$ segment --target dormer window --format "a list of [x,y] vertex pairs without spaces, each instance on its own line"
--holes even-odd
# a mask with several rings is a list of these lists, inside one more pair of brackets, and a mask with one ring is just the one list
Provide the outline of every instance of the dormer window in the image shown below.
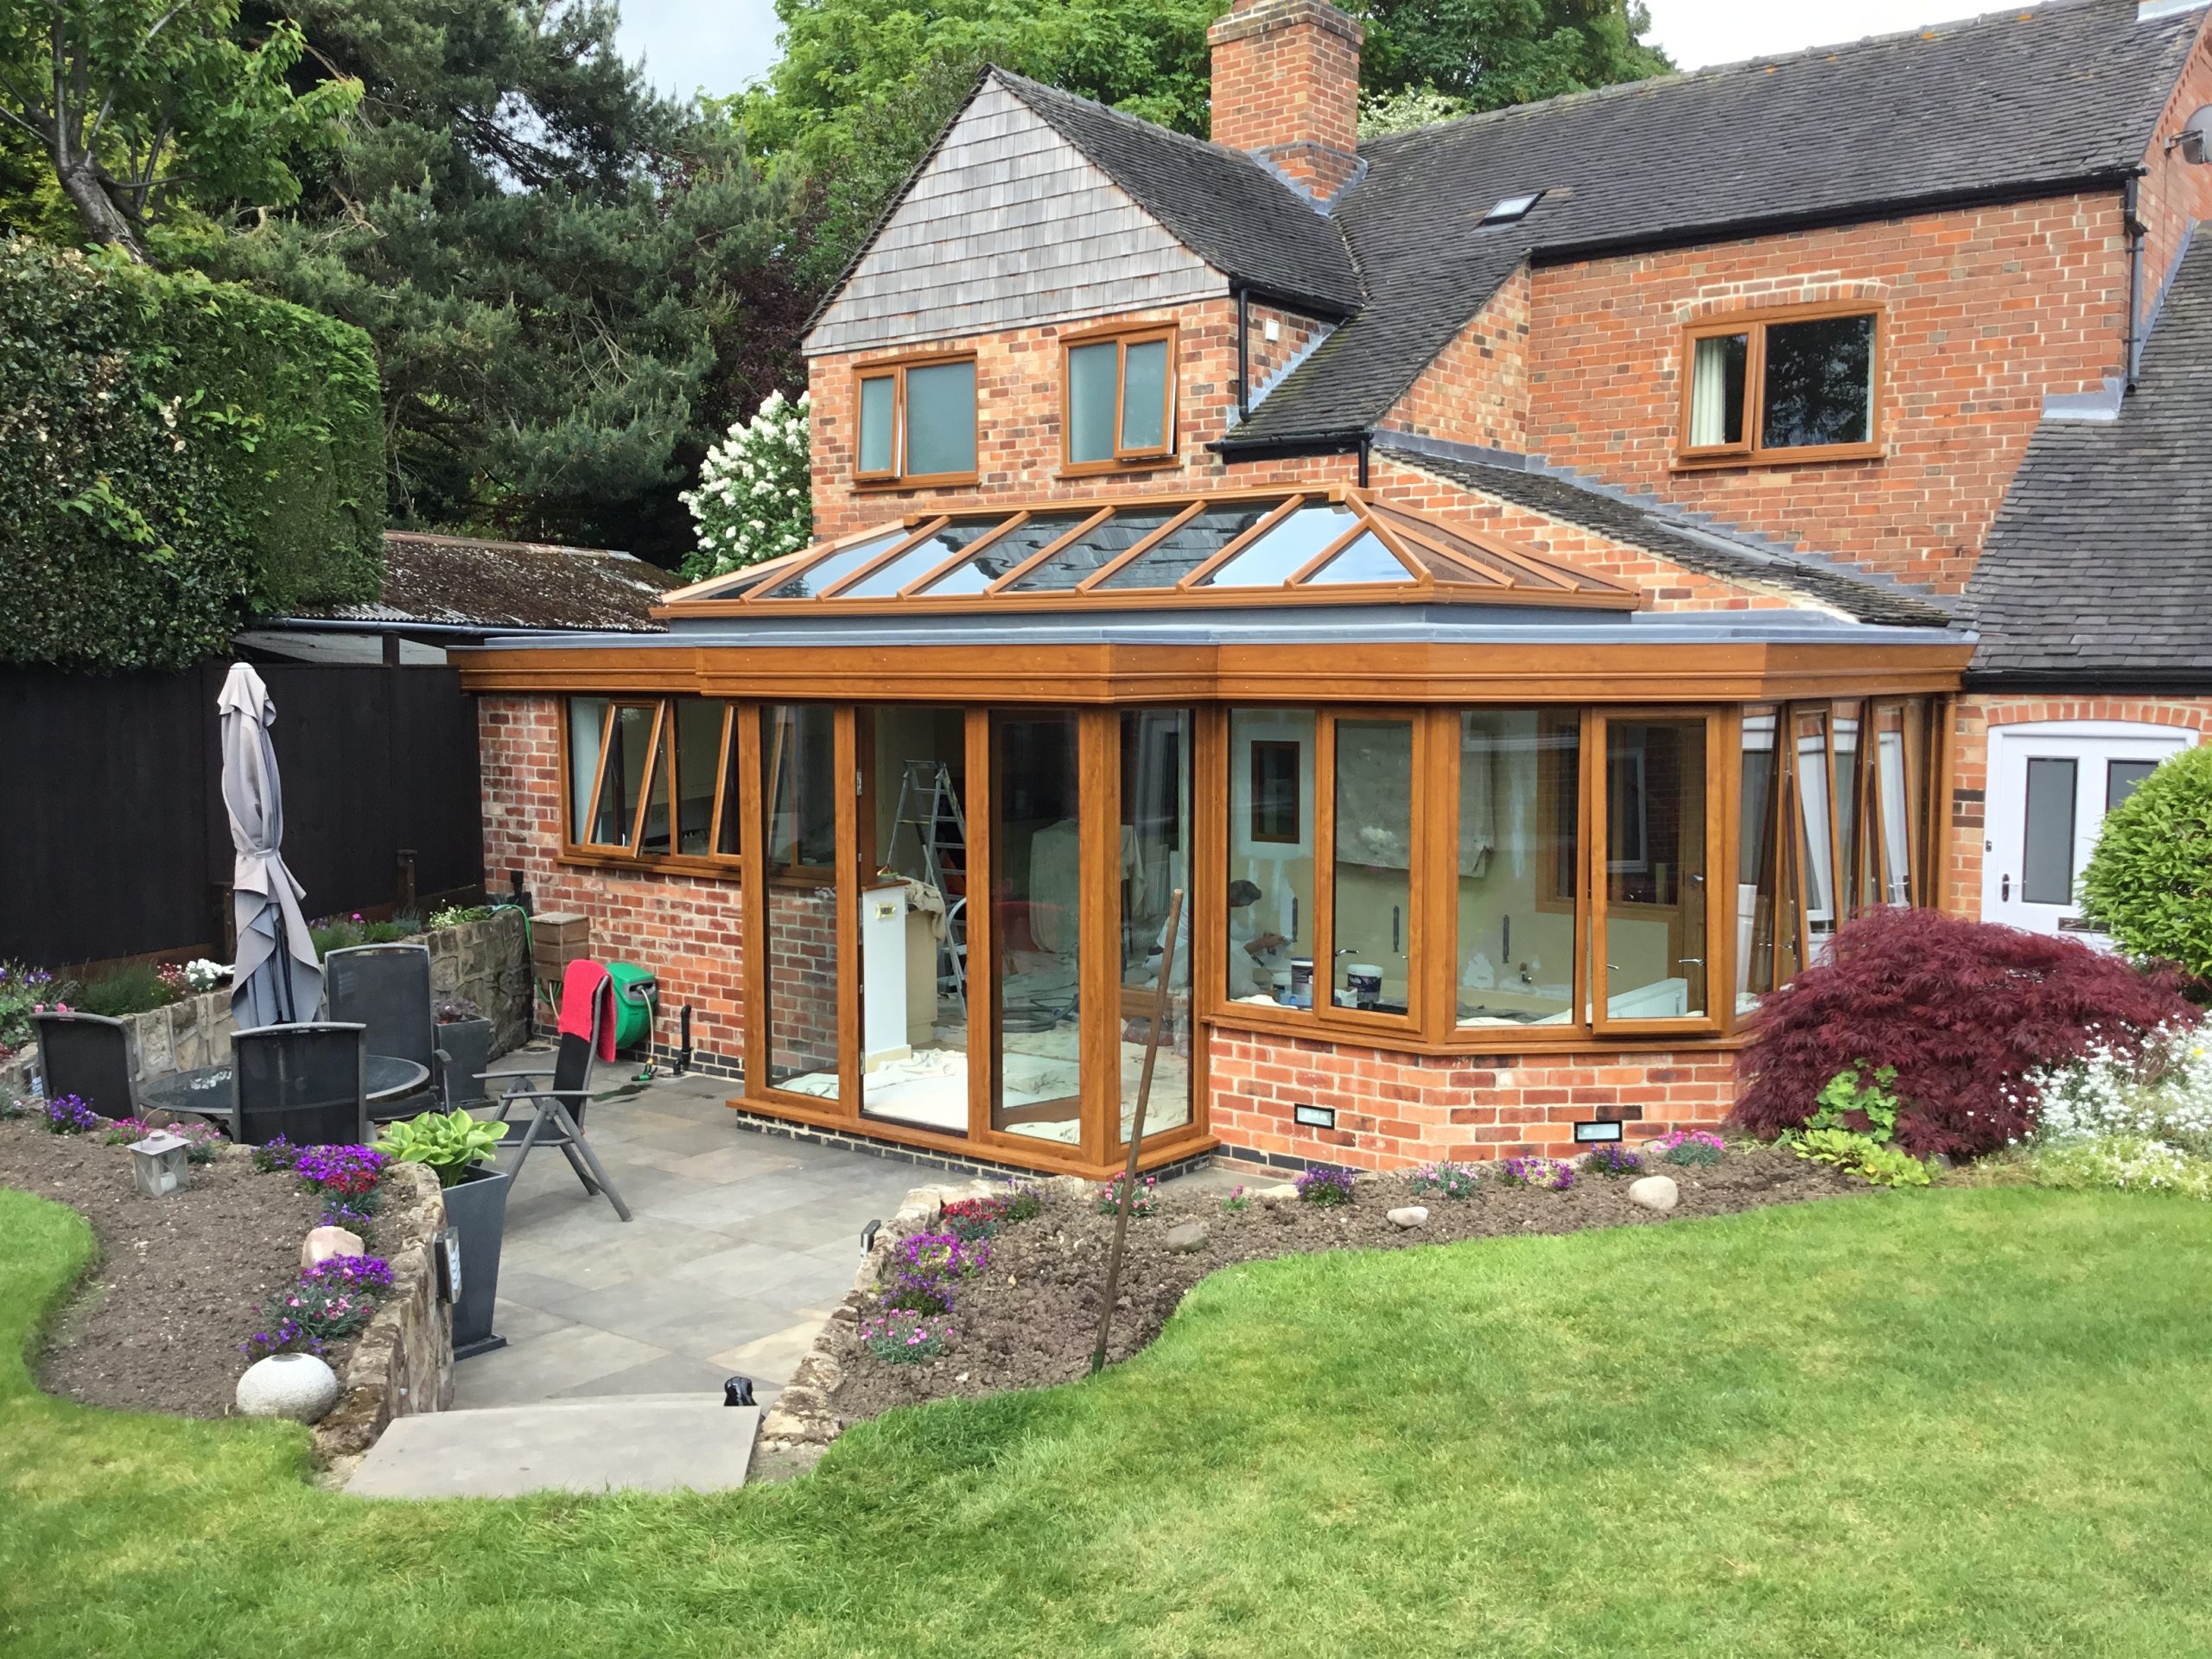
[[919,487],[975,483],[977,475],[976,369],[973,354],[935,356],[866,366],[856,372],[856,434],[855,477],[859,483]]
[[1172,460],[1175,450],[1176,338],[1173,326],[1082,335],[1064,341],[1064,468],[1071,474],[1106,471]]
[[1479,223],[1484,226],[1515,222],[1525,217],[1541,200],[1545,192],[1539,192],[1507,197],[1499,200],[1484,215]]
[[1802,461],[1862,458],[1879,454],[1877,404],[1878,309],[1862,304],[1782,308],[1700,321],[1686,332],[1679,458],[1683,466],[1742,461]]

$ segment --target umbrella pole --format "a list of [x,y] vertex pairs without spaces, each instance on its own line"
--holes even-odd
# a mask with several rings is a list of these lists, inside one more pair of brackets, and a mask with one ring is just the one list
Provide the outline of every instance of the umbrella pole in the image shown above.
[[1141,1070],[1135,1115],[1130,1128],[1127,1165],[1122,1185],[1104,1291],[1098,1335],[1090,1370],[1094,1376],[1103,1370],[1141,1143],[1161,1032],[1169,1004],[1173,958],[1184,899],[1183,889],[1173,891],[1163,938],[1163,953],[1150,1032]]

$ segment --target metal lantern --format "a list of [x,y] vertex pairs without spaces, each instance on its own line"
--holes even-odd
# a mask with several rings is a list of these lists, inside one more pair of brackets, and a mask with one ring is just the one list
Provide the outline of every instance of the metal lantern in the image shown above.
[[134,1184],[139,1194],[150,1198],[164,1198],[181,1192],[186,1185],[189,1142],[184,1138],[162,1128],[130,1145]]

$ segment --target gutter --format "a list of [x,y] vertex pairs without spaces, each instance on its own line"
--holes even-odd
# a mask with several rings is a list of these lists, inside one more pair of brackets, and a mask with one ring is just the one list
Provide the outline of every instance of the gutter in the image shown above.
[[253,619],[238,631],[286,631],[383,635],[427,636],[480,640],[490,637],[523,633],[549,635],[634,632],[652,637],[663,630],[626,630],[616,625],[600,624],[585,626],[547,626],[515,623],[453,623],[291,617]]
[[2122,190],[2123,228],[2127,238],[2127,300],[2124,365],[2125,390],[2130,393],[2137,388],[2145,332],[2141,326],[2144,249],[2148,226],[2139,214],[2140,169],[2126,179]]

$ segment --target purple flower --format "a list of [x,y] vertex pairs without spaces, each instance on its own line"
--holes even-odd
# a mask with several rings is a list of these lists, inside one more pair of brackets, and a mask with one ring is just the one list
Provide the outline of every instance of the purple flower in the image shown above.
[[74,1095],[64,1095],[49,1100],[45,1104],[46,1124],[49,1132],[59,1135],[77,1135],[101,1128],[103,1120],[82,1098]]
[[1298,1176],[1294,1183],[1300,1201],[1319,1205],[1339,1205],[1351,1204],[1354,1199],[1354,1176],[1351,1170],[1314,1165]]
[[355,1144],[309,1147],[301,1154],[292,1167],[313,1188],[322,1192],[355,1198],[374,1189],[389,1159],[385,1154],[370,1147]]

